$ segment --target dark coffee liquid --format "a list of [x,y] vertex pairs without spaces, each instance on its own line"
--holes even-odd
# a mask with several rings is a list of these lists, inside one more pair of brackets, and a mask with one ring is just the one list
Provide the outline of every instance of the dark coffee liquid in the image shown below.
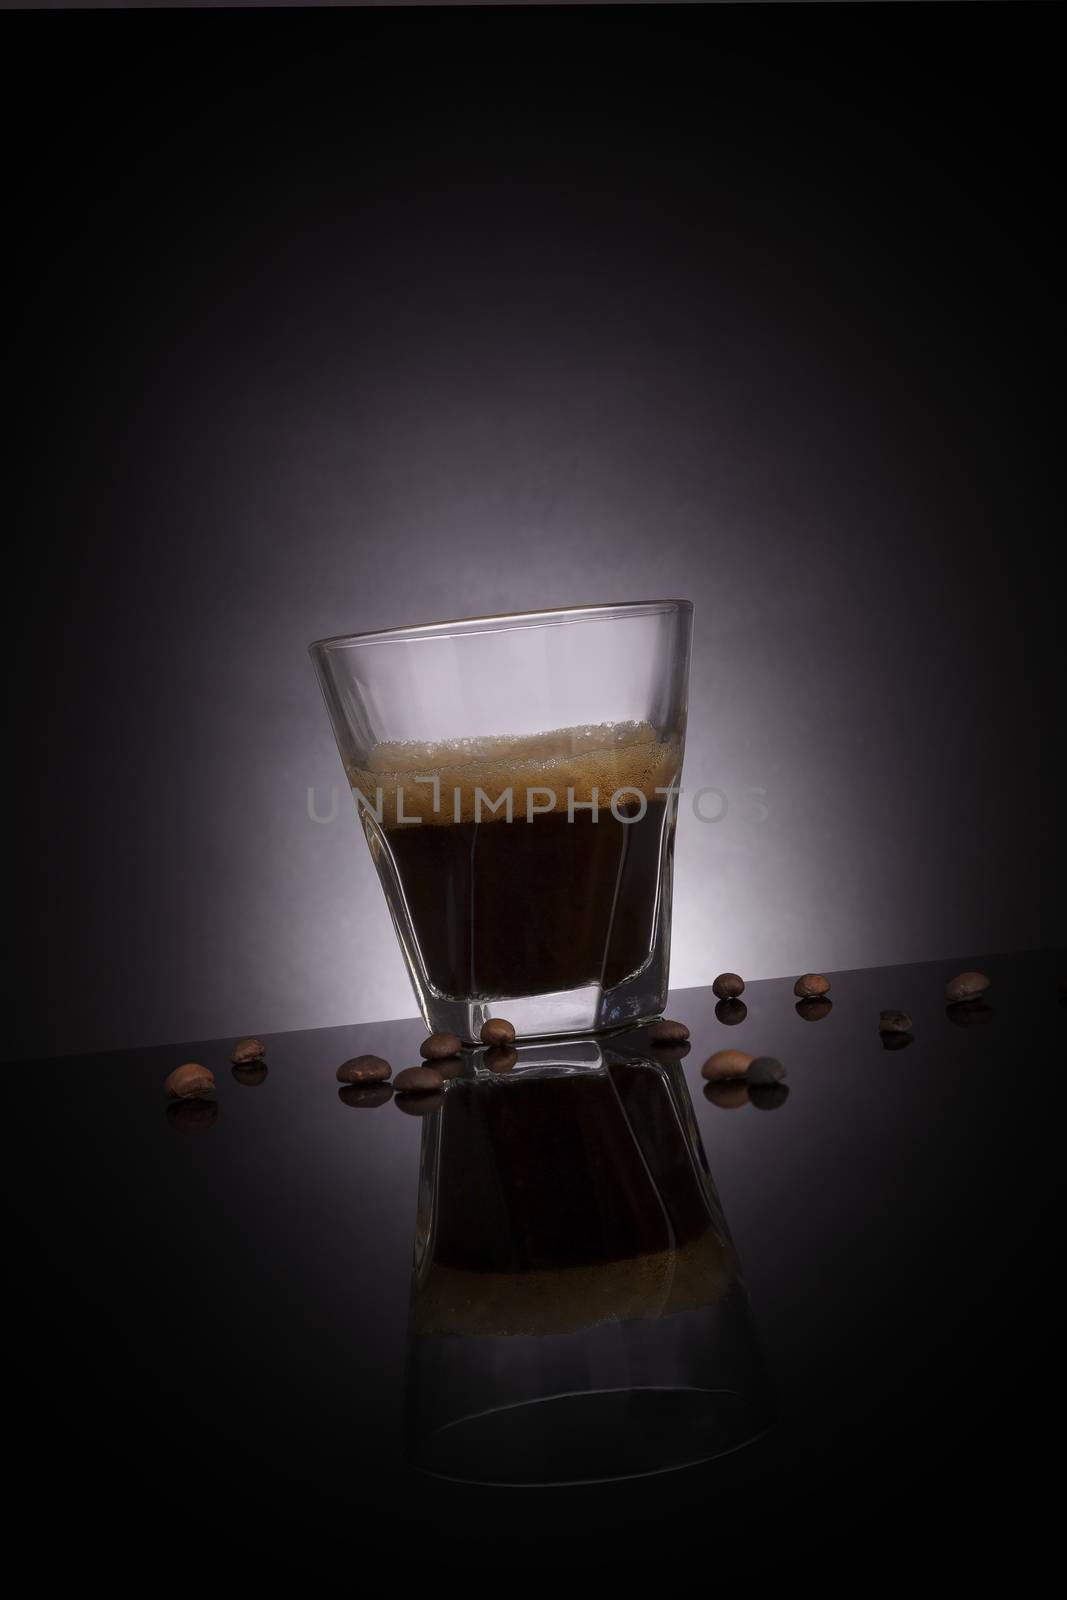
[[598,1265],[678,1249],[702,1237],[712,1224],[701,1159],[684,1136],[668,1079],[652,1065],[611,1064],[604,1073],[510,1082],[501,1088],[457,1082],[450,1087],[442,1117],[433,1256],[436,1264],[478,1271],[523,1272]]
[[572,989],[595,982],[611,989],[643,966],[652,947],[661,854],[673,847],[663,799],[653,799],[640,819],[620,823],[605,807],[595,823],[588,812],[578,811],[570,822],[564,810],[507,823],[504,819],[393,827],[385,835],[412,918],[428,980],[438,992],[448,996],[517,997]]

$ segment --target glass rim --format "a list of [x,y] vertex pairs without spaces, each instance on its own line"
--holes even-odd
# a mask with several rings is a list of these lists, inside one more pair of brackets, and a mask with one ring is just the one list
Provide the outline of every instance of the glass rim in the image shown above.
[[504,632],[539,626],[549,627],[606,619],[613,615],[623,619],[640,616],[693,611],[693,602],[680,598],[665,598],[656,600],[600,603],[586,606],[550,608],[534,611],[506,613],[438,621],[351,634],[328,636],[312,641],[307,648],[312,656],[335,650],[392,642],[417,642],[443,638]]

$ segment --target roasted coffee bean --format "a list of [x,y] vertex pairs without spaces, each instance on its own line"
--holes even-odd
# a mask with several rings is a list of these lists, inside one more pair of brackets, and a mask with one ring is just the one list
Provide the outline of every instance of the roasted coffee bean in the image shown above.
[[715,1007],[715,1014],[717,1021],[726,1026],[737,1026],[746,1019],[748,1012],[747,1004],[736,998],[719,999]]
[[219,1109],[216,1101],[201,1099],[175,1100],[168,1105],[166,1112],[168,1122],[173,1130],[183,1135],[196,1135],[204,1133],[214,1127],[218,1119]]
[[498,1046],[488,1050],[483,1060],[487,1069],[495,1073],[505,1073],[513,1070],[519,1059],[517,1050],[506,1046]]
[[665,1018],[661,1018],[648,1025],[647,1036],[651,1043],[676,1043],[689,1039],[689,1028],[683,1023]]
[[884,1032],[880,1033],[883,1049],[889,1051],[898,1051],[908,1047],[913,1041],[913,1035],[908,1031],[896,1032]]
[[235,1045],[231,1054],[231,1062],[236,1065],[242,1065],[260,1059],[265,1055],[266,1047],[262,1040],[250,1037],[241,1040]]
[[828,992],[831,986],[830,982],[824,975],[813,973],[806,973],[797,979],[794,988],[794,994],[801,998],[809,998],[823,996]]
[[244,1086],[252,1087],[261,1085],[267,1079],[268,1071],[266,1064],[261,1059],[244,1064],[234,1064],[231,1069],[231,1074],[235,1081]]
[[388,1079],[392,1072],[391,1065],[381,1057],[371,1054],[364,1054],[345,1061],[336,1068],[336,1075],[338,1082],[350,1085],[376,1083]]
[[374,1109],[383,1106],[392,1098],[393,1092],[392,1087],[388,1083],[374,1082],[362,1086],[351,1084],[338,1088],[338,1098],[343,1104],[351,1108],[362,1109]]
[[947,982],[945,992],[945,998],[948,1003],[961,1002],[974,999],[984,994],[990,985],[990,979],[982,973],[970,971],[958,974]]
[[946,1005],[946,1016],[957,1026],[970,1028],[988,1025],[992,1021],[994,1014],[993,1009],[980,996],[974,999]]
[[738,1109],[749,1103],[749,1090],[745,1081],[736,1079],[732,1081],[710,1082],[704,1086],[704,1095],[707,1100],[721,1109],[729,1110]]
[[788,1098],[789,1092],[788,1086],[782,1082],[764,1085],[751,1085],[749,1092],[750,1103],[757,1109],[763,1111],[768,1111],[780,1108]]
[[692,1047],[690,1040],[681,1040],[674,1042],[651,1043],[650,1047],[652,1054],[657,1061],[664,1062],[679,1061],[683,1059],[689,1054]]
[[712,1081],[743,1078],[754,1058],[745,1052],[732,1049],[725,1049],[713,1053],[704,1064],[701,1070],[704,1077]]
[[761,1056],[753,1059],[747,1069],[745,1075],[746,1082],[752,1087],[765,1087],[780,1082],[785,1076],[785,1069],[780,1061],[775,1058],[767,1056]]
[[448,1033],[434,1033],[426,1038],[420,1047],[420,1053],[425,1060],[432,1061],[446,1059],[459,1053],[462,1047],[462,1041],[457,1035]]
[[164,1086],[167,1093],[174,1099],[189,1099],[201,1097],[209,1093],[215,1086],[214,1076],[210,1070],[198,1063],[189,1062],[177,1067],[166,1078]]
[[880,1011],[879,1029],[880,1033],[909,1033],[913,1026],[911,1016],[903,1011],[890,1009]]
[[503,1018],[494,1018],[486,1021],[479,1032],[482,1043],[492,1046],[509,1046],[515,1042],[516,1032],[514,1025],[509,1021]]
[[801,1000],[796,1003],[795,1009],[798,1016],[803,1020],[811,1022],[817,1022],[822,1020],[830,1014],[833,1008],[833,1002],[826,996],[818,996]]
[[429,1115],[443,1106],[445,1097],[442,1091],[417,1093],[402,1093],[394,1097],[394,1103],[397,1108],[409,1115],[420,1117]]
[[720,999],[730,999],[738,997],[744,992],[745,986],[744,980],[737,974],[732,972],[725,972],[716,977],[712,985],[712,992]]
[[398,1093],[428,1093],[441,1090],[445,1081],[441,1073],[431,1066],[417,1066],[402,1070],[394,1080],[394,1087]]

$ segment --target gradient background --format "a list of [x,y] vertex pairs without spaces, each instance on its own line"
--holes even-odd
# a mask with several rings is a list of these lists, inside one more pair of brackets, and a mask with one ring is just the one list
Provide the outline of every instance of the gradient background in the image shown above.
[[[1059,507],[1060,266],[1050,259],[1057,178],[1052,7],[757,7],[540,11],[5,15],[10,90],[1,114],[9,159],[6,358],[11,381],[11,776],[15,955],[10,1055],[35,1055],[411,1015],[415,1006],[353,811],[323,826],[308,817],[308,786],[325,813],[341,771],[305,647],[313,637],[459,615],[679,593],[697,604],[686,786],[717,785],[729,806],[718,824],[681,812],[672,983],[696,986],[727,966],[754,977],[1034,946],[1062,938],[1058,575],[1051,548]],[[765,790],[766,818],[755,821],[749,788]]]

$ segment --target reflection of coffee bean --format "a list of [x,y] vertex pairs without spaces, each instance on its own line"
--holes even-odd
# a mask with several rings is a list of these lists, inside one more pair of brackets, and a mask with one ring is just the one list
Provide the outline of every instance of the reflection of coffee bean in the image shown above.
[[981,996],[973,999],[946,1005],[946,1016],[956,1025],[962,1027],[974,1027],[986,1025],[992,1021],[994,1013]]
[[268,1075],[267,1065],[261,1060],[256,1060],[245,1064],[234,1064],[231,1069],[232,1076],[236,1082],[245,1086],[259,1086],[265,1081]]
[[429,1066],[417,1066],[402,1070],[394,1079],[394,1087],[398,1093],[429,1093],[442,1089],[444,1082],[441,1072]]
[[480,1039],[484,1044],[492,1046],[507,1046],[514,1043],[516,1036],[515,1026],[509,1021],[503,1018],[495,1018],[486,1021],[482,1026],[480,1033]]
[[806,1021],[813,1022],[821,1021],[830,1014],[833,1008],[833,1003],[827,996],[818,996],[799,1000],[796,1004],[795,1008],[797,1015]]
[[198,1099],[177,1100],[167,1106],[167,1121],[176,1132],[183,1134],[200,1134],[210,1130],[218,1121],[218,1103],[212,1100]]
[[394,1096],[394,1103],[397,1108],[409,1115],[420,1117],[429,1115],[444,1105],[444,1094],[440,1091],[427,1093],[405,1093]]
[[970,1000],[982,995],[990,987],[990,979],[982,973],[970,971],[958,974],[947,982],[945,992],[946,1001],[952,1003]]
[[189,1062],[181,1065],[172,1071],[165,1080],[164,1089],[174,1099],[188,1099],[200,1097],[210,1092],[215,1086],[214,1076],[210,1070],[198,1063]]
[[829,980],[821,974],[807,973],[798,978],[794,986],[794,994],[801,998],[809,998],[825,995],[831,987]]
[[681,1040],[676,1042],[651,1043],[651,1050],[655,1060],[662,1062],[679,1061],[688,1055],[692,1047],[690,1040]]
[[908,1031],[896,1032],[887,1032],[883,1031],[880,1035],[884,1050],[897,1051],[908,1047],[913,1041],[913,1035]]
[[518,1062],[518,1053],[515,1049],[506,1047],[495,1047],[487,1051],[483,1059],[485,1066],[494,1073],[505,1073],[511,1071]]
[[788,1086],[783,1082],[764,1085],[752,1085],[749,1091],[749,1097],[752,1105],[757,1109],[763,1111],[768,1111],[780,1108],[788,1098],[789,1092]]
[[712,992],[720,999],[731,999],[739,996],[744,992],[745,984],[742,978],[738,974],[730,972],[726,972],[719,975],[712,984]]
[[727,1026],[735,1026],[744,1021],[748,1013],[746,1004],[741,1000],[734,998],[725,998],[718,1001],[715,1007],[715,1016],[720,1023]]
[[707,1083],[704,1088],[704,1095],[707,1100],[721,1109],[731,1110],[740,1108],[749,1102],[749,1088],[742,1079],[733,1081],[713,1082]]
[[420,1053],[425,1060],[433,1061],[447,1058],[459,1053],[462,1047],[462,1042],[458,1035],[447,1033],[433,1033],[420,1045]]
[[676,1043],[689,1039],[689,1029],[684,1023],[666,1018],[661,1018],[649,1025],[647,1032],[648,1039],[655,1043]]
[[378,1082],[362,1086],[349,1084],[338,1089],[338,1097],[341,1102],[350,1108],[373,1109],[385,1105],[392,1097],[393,1091],[390,1084]]
[[264,1057],[266,1047],[262,1040],[252,1037],[241,1040],[235,1045],[231,1054],[231,1062],[236,1065],[242,1065]]
[[900,1010],[889,1009],[880,1011],[879,1024],[879,1032],[884,1033],[909,1033],[913,1025],[910,1015]]
[[459,1076],[464,1070],[464,1061],[462,1057],[456,1056],[437,1061],[432,1068],[441,1075],[442,1079],[449,1080]]
[[785,1075],[785,1069],[778,1059],[767,1056],[761,1056],[752,1060],[745,1073],[746,1080],[751,1087],[762,1087],[777,1084]]
[[380,1082],[390,1078],[392,1070],[390,1065],[384,1058],[371,1054],[364,1054],[345,1061],[336,1068],[336,1077],[340,1083],[352,1085]]
[[710,1080],[725,1080],[743,1077],[754,1058],[745,1052],[732,1049],[725,1049],[713,1053],[704,1064],[701,1070],[704,1077]]

